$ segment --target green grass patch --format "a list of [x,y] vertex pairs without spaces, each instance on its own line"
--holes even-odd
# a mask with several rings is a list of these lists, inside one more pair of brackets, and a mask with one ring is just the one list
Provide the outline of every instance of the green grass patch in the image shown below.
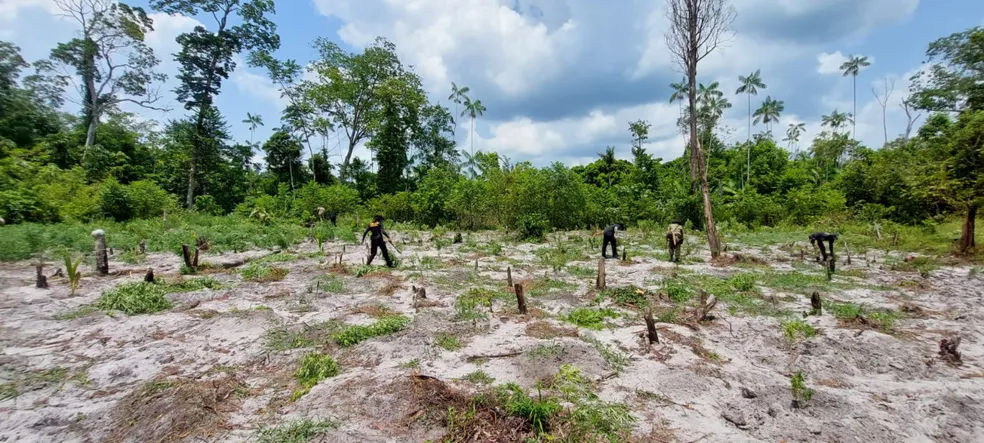
[[649,292],[635,286],[628,286],[630,287],[608,288],[600,292],[598,299],[610,299],[616,304],[620,306],[636,309],[644,309],[649,305],[649,301],[648,297],[654,295]]
[[555,279],[546,278],[534,280],[530,285],[526,293],[527,296],[534,298],[544,297],[553,292],[572,292],[578,288],[577,284],[567,282]]
[[851,303],[843,303],[827,302],[823,304],[826,310],[837,318],[844,321],[859,321],[866,322],[868,326],[873,327],[884,332],[889,332],[894,331],[895,322],[905,317],[900,313],[894,310],[882,309],[868,309],[864,305]]
[[345,289],[345,284],[343,280],[334,275],[328,274],[326,275],[322,275],[316,278],[315,283],[315,289],[335,294],[343,292]]
[[300,329],[292,329],[282,325],[267,330],[262,337],[262,347],[267,350],[272,351],[282,351],[313,347],[327,340],[333,332],[341,329],[342,325],[336,321],[328,321],[311,325],[303,324]]
[[477,370],[462,377],[462,381],[463,380],[476,384],[487,385],[491,384],[496,380],[485,372],[481,370]]
[[257,443],[306,443],[312,441],[321,434],[333,429],[338,428],[339,423],[333,420],[321,419],[314,420],[310,419],[302,419],[304,420],[293,421],[274,427],[266,428],[259,430],[257,434]]
[[596,349],[612,370],[618,373],[622,372],[631,362],[631,358],[614,347],[604,343],[594,337],[589,335],[581,336],[582,340],[592,345]]
[[289,271],[288,269],[257,263],[250,263],[240,272],[244,280],[258,282],[266,282],[281,281],[288,275]]
[[95,303],[95,307],[102,310],[120,311],[130,315],[149,314],[171,309],[174,304],[165,297],[167,287],[164,285],[145,282],[130,282],[118,286],[104,292]]
[[454,304],[455,310],[455,319],[463,321],[473,321],[487,318],[487,311],[491,312],[492,305],[495,300],[507,300],[512,299],[513,295],[502,291],[492,290],[485,288],[472,288],[457,297]]
[[783,332],[784,337],[790,342],[794,342],[798,339],[802,338],[804,339],[814,337],[817,332],[813,326],[801,319],[790,319],[781,322],[780,327]]
[[316,385],[324,379],[336,376],[339,372],[339,367],[336,361],[329,355],[317,353],[311,353],[304,356],[296,373],[295,378],[301,387],[292,394],[291,401],[295,401],[307,393]]
[[276,253],[272,254],[253,260],[249,263],[260,264],[281,263],[293,261],[298,259],[301,257],[297,254],[287,253],[281,252]]
[[576,308],[566,315],[562,317],[563,320],[580,327],[595,330],[601,330],[604,326],[604,322],[606,318],[618,318],[619,314],[610,309],[583,308]]
[[934,258],[925,256],[920,256],[907,261],[904,260],[891,265],[890,269],[894,271],[907,272],[918,272],[923,278],[928,278],[931,272],[940,269],[940,264],[938,260]]
[[455,351],[460,350],[463,346],[461,339],[456,335],[446,332],[440,332],[435,335],[434,339],[437,346],[448,351]]
[[551,342],[549,343],[541,343],[526,352],[527,357],[531,359],[545,359],[555,357],[563,354],[566,350],[566,349],[562,342]]
[[331,337],[337,344],[343,347],[348,347],[374,337],[392,334],[405,328],[410,322],[409,318],[402,316],[392,316],[383,318],[369,325],[351,325],[331,335]]
[[184,279],[174,283],[169,283],[165,282],[165,291],[168,293],[193,292],[205,289],[216,290],[224,288],[224,285],[219,281],[212,277],[199,277],[201,278]]
[[596,269],[590,267],[580,266],[572,266],[570,265],[566,267],[567,272],[574,276],[578,278],[589,278],[596,277],[597,273]]

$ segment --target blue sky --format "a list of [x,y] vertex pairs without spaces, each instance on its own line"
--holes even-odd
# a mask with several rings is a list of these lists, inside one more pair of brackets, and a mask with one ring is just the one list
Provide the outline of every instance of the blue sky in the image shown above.
[[[276,20],[283,45],[277,56],[308,62],[314,54],[309,44],[317,37],[328,37],[355,52],[381,34],[395,43],[402,59],[420,74],[432,100],[446,104],[451,82],[472,87],[472,98],[481,99],[489,111],[476,123],[475,149],[494,150],[517,160],[530,160],[540,166],[559,160],[571,164],[591,162],[607,145],[615,145],[619,156],[628,158],[628,123],[641,118],[652,122],[650,151],[668,160],[683,152],[683,142],[675,127],[679,106],[668,103],[670,81],[680,80],[664,44],[664,2],[656,0],[621,0],[618,7],[592,0],[278,0]],[[788,123],[803,122],[808,126],[802,147],[817,133],[821,116],[835,110],[852,111],[852,82],[836,70],[848,54],[868,55],[874,63],[860,74],[857,84],[858,138],[871,147],[883,142],[882,109],[871,92],[887,81],[895,85],[885,113],[890,139],[903,131],[907,120],[898,105],[908,90],[908,77],[920,68],[929,41],[984,23],[984,3],[977,0],[731,0],[738,13],[734,37],[699,66],[699,82],[719,81],[734,106],[725,114],[725,138],[736,141],[746,137],[747,97],[734,95],[738,76],[760,69],[768,88],[752,98],[753,110],[767,95],[785,102],[785,112],[773,131],[781,135]],[[54,16],[54,0],[0,0],[0,38],[16,43],[30,61],[43,58],[54,44],[73,37],[72,23]],[[249,129],[240,122],[248,112],[262,116],[266,126],[256,131],[256,140],[264,140],[278,123],[283,102],[263,72],[242,65],[224,85],[218,104],[238,141],[250,139]],[[210,17],[187,17],[153,14],[157,29],[146,38],[164,62],[160,68],[171,76],[167,89],[175,87],[174,37],[202,22],[211,27]],[[174,102],[170,114],[136,109],[142,118],[163,122],[183,116],[183,109]],[[472,142],[465,119],[460,122],[458,141],[465,148]],[[334,137],[326,143],[337,162],[345,141]],[[135,0],[133,4],[146,6],[146,0]],[[355,155],[368,155],[361,146]]]

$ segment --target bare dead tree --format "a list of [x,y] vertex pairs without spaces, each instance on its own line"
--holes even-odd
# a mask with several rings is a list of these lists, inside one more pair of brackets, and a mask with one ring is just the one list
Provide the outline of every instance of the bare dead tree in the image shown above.
[[724,43],[732,38],[734,34],[731,28],[736,16],[735,10],[727,0],[666,0],[666,15],[671,26],[664,36],[668,48],[678,66],[686,75],[689,85],[688,91],[689,147],[691,165],[696,168],[694,180],[699,180],[700,184],[706,221],[706,230],[712,258],[720,256],[721,248],[714,221],[706,168],[706,159],[698,138],[696,106],[697,96],[696,80],[698,63]]
[[912,129],[922,114],[921,112],[916,112],[916,108],[908,97],[903,99],[900,106],[905,112],[907,119],[906,129],[904,135],[905,140],[909,140]]
[[888,145],[887,122],[887,105],[895,86],[895,81],[886,78],[883,84],[884,90],[884,95],[879,95],[875,87],[872,87],[872,92],[882,108],[884,143]]

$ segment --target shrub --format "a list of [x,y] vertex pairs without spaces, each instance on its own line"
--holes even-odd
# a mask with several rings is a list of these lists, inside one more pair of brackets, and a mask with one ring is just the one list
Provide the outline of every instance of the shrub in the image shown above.
[[130,219],[133,215],[132,203],[125,187],[117,182],[116,179],[111,177],[104,182],[100,195],[100,207],[104,215],[117,221],[125,221]]
[[[135,218],[147,218],[160,217],[165,209],[170,212],[177,206],[175,198],[170,194],[155,183],[148,180],[141,180],[130,183],[127,187],[126,190],[132,209],[132,216]],[[196,207],[198,202],[196,198]]]
[[520,238],[527,240],[543,240],[544,237],[549,228],[549,222],[547,218],[540,213],[535,213],[521,216],[517,221],[517,227]]
[[209,195],[200,195],[195,197],[194,202],[194,208],[199,213],[207,215],[221,215],[225,212],[221,207],[213,196]]
[[729,280],[730,285],[735,291],[745,292],[753,290],[755,286],[755,278],[754,274],[748,273],[741,273],[732,276]]

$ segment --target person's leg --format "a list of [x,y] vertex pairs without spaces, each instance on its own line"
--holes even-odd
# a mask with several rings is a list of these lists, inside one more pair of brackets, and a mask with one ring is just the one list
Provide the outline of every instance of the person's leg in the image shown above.
[[829,243],[830,255],[830,266],[831,272],[835,272],[835,266],[836,258],[834,252],[834,240],[830,239],[828,243]]
[[612,239],[612,257],[617,259],[619,256],[617,244],[617,240],[614,236]]
[[377,253],[377,251],[379,246],[378,244],[375,240],[371,240],[371,252],[368,259],[367,264],[367,265],[371,265],[371,264]]
[[821,258],[823,263],[826,264],[827,258],[827,253],[826,248],[823,242],[818,240],[817,244],[820,250],[821,254]]
[[610,236],[606,235],[604,236],[603,237],[603,241],[602,252],[603,258],[607,258],[607,253],[608,245],[611,240]]
[[383,256],[386,263],[387,267],[393,267],[393,264],[391,259],[388,253],[388,249],[385,243],[386,242],[382,242],[380,246],[382,253]]

